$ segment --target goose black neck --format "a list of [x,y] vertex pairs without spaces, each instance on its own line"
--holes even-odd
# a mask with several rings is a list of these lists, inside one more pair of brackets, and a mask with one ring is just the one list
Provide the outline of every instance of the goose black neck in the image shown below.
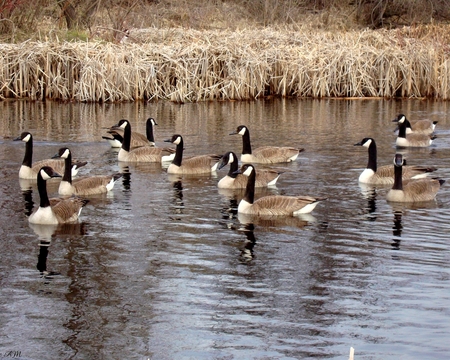
[[235,158],[234,160],[231,164],[230,162],[230,167],[229,171],[227,175],[232,178],[235,178],[239,175],[236,173],[239,167],[238,163]]
[[398,133],[398,137],[405,138],[406,138],[406,128],[407,126],[405,122],[401,123],[399,123],[398,130],[399,128]]
[[70,151],[68,155],[64,160],[64,172],[63,176],[62,181],[66,181],[70,183],[72,183],[72,168],[71,170],[72,162],[72,157]]
[[122,149],[128,152],[130,151],[131,143],[131,126],[129,123],[125,126],[124,131],[122,146]]
[[172,162],[173,164],[177,166],[181,166],[182,162],[183,154],[184,143],[182,138],[180,138],[180,142],[177,144],[176,149],[175,156]]
[[245,199],[248,203],[253,204],[254,200],[255,187],[256,175],[254,169],[248,177],[248,179],[244,196],[244,201]]
[[392,189],[397,190],[403,190],[402,177],[402,166],[395,166],[394,164],[394,184]]
[[38,191],[40,198],[40,207],[43,208],[50,206],[50,202],[48,196],[46,184],[46,182],[42,177],[41,173],[39,172],[37,176],[37,183]]
[[242,154],[252,154],[251,144],[250,139],[250,135],[248,130],[246,130],[242,136],[243,147]]
[[368,159],[367,168],[373,170],[375,173],[377,170],[377,149],[376,145],[374,141],[372,141],[368,149]]
[[33,146],[33,139],[31,135],[29,135],[30,137],[28,141],[26,143],[25,149],[25,153],[22,164],[26,166],[31,167],[32,165]]
[[146,136],[149,141],[154,143],[155,142],[154,137],[153,129],[153,125],[151,121],[147,121],[146,128]]

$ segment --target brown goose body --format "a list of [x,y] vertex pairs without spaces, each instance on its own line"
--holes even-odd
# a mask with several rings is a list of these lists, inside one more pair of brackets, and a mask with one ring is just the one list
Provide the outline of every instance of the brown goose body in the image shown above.
[[[395,172],[393,166],[389,165],[378,167],[377,164],[377,152],[376,143],[373,138],[365,138],[360,142],[355,144],[355,146],[363,146],[368,148],[368,161],[366,169],[359,175],[359,182],[372,185],[394,185],[394,176]],[[438,170],[434,167],[414,166],[402,166],[402,179],[405,181],[412,178],[416,178],[425,177],[432,172]]]
[[268,146],[260,147],[252,150],[250,139],[250,134],[248,129],[245,125],[241,125],[233,132],[229,135],[239,134],[242,135],[243,147],[241,155],[241,161],[244,163],[254,163],[265,164],[282,163],[291,162],[296,160],[300,152],[304,151],[304,148]]
[[65,147],[58,150],[60,151],[53,157],[58,157],[63,159],[65,163],[64,173],[58,189],[59,194],[64,196],[79,195],[85,196],[106,193],[113,189],[115,182],[123,175],[119,173],[108,175],[102,175],[83,178],[72,181],[71,171],[68,166],[71,162],[71,152],[69,148]]
[[78,220],[82,208],[87,204],[87,200],[76,197],[71,197],[67,199],[55,199],[49,200],[46,187],[46,181],[53,177],[58,177],[62,176],[49,167],[43,167],[38,173],[37,180],[38,190],[40,197],[40,204],[38,209],[30,215],[28,219],[31,224],[52,225],[75,222]]
[[131,142],[131,134],[132,136],[131,126],[128,120],[120,120],[118,124],[113,128],[123,128],[124,132],[124,136],[121,148],[118,153],[118,160],[128,162],[159,162],[168,161],[172,160],[175,154],[174,149],[164,148],[160,148],[148,146],[144,146],[133,149],[132,150],[130,146]]
[[[226,176],[219,180],[218,185],[219,188],[228,189],[245,189],[247,185],[248,179],[245,175],[235,173],[238,169],[238,158],[234,152],[226,152],[223,156],[218,166],[218,171],[226,165],[230,165],[229,171]],[[278,179],[282,172],[274,170],[263,169],[259,169],[256,173],[255,188],[271,186],[275,185]]]
[[318,198],[307,196],[288,196],[276,195],[264,196],[254,201],[254,196],[256,173],[254,166],[250,164],[244,164],[238,172],[243,174],[248,177],[248,181],[244,196],[238,206],[238,213],[260,216],[293,216],[310,213],[320,201],[325,200],[325,198]]
[[393,187],[386,195],[386,199],[391,202],[414,203],[431,201],[435,199],[438,191],[445,180],[434,178],[426,178],[408,181],[403,183],[401,174],[402,174],[403,159],[401,154],[396,154],[394,159],[395,177],[395,181]]
[[[64,160],[60,159],[46,159],[38,161],[33,164],[32,162],[33,152],[33,137],[31,133],[27,132],[24,132],[17,138],[13,140],[18,141],[22,141],[26,143],[25,155],[21,166],[19,170],[19,178],[24,179],[32,180],[36,180],[38,173],[42,167],[48,166],[52,168],[55,172],[60,174],[64,172]],[[81,167],[86,165],[88,162],[74,161],[71,166],[72,176],[76,176],[78,172]]]
[[184,142],[182,136],[178,134],[174,134],[171,139],[164,140],[166,142],[170,142],[176,145],[175,156],[171,163],[167,169],[167,173],[172,174],[189,174],[193,175],[198,174],[209,174],[217,169],[218,162],[222,156],[215,154],[210,154],[200,155],[188,157],[183,157],[184,146]]
[[398,130],[399,128],[398,135],[396,141],[396,147],[429,147],[437,136],[433,135],[429,135],[417,133],[413,133],[407,134],[406,130],[409,125],[409,121],[405,118],[402,118],[398,123]]

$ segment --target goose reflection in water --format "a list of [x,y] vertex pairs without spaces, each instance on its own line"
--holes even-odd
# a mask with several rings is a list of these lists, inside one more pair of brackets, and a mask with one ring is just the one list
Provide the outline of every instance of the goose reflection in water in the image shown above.
[[256,243],[256,239],[254,233],[254,231],[255,227],[253,223],[249,223],[247,224],[243,224],[241,228],[237,229],[242,232],[246,235],[246,240],[242,249],[241,248],[240,259],[244,262],[249,262],[254,259],[254,253],[253,249]]
[[376,186],[359,183],[360,188],[362,196],[367,200],[367,206],[365,207],[365,211],[367,215],[367,219],[370,221],[375,221],[377,220],[376,211],[376,206],[377,188]]
[[248,224],[253,224],[258,226],[269,227],[275,227],[286,226],[291,227],[302,228],[314,222],[317,222],[317,219],[311,214],[302,214],[295,216],[257,216],[239,213],[238,214],[238,218],[239,222],[243,225]]
[[60,275],[60,273],[56,271],[47,271],[47,260],[52,239],[57,236],[72,235],[86,235],[87,233],[86,227],[84,223],[64,224],[46,225],[29,223],[30,227],[38,237],[39,243],[38,261],[36,267],[42,277],[46,279],[52,279],[56,275]]
[[131,191],[131,174],[130,167],[121,162],[119,162],[119,170],[122,174],[122,183],[124,191],[127,192]]
[[[185,207],[183,199],[183,185],[181,179],[177,179],[172,182],[173,190],[172,209],[172,213],[175,215],[182,215]],[[180,221],[180,218],[175,219]]]
[[394,236],[393,241],[391,245],[394,250],[399,250],[400,248],[400,244],[401,240],[400,239],[403,228],[402,221],[402,217],[403,213],[404,212],[396,210],[398,211],[394,211],[394,217],[393,224],[394,222],[393,229],[393,234]]

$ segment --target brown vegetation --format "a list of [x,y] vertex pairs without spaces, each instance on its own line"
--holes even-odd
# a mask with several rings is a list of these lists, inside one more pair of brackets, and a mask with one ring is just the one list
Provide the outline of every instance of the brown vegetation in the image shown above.
[[[49,0],[38,0],[44,7],[25,18],[25,14],[13,21],[15,11],[26,2],[22,0],[0,0],[1,32],[11,42],[0,45],[0,98],[57,99],[67,101],[100,101],[105,102],[168,99],[176,102],[236,99],[252,99],[263,96],[325,97],[430,97],[442,99],[450,99],[449,43],[450,27],[446,25],[415,25],[390,29],[361,28],[361,18],[366,14],[364,22],[375,28],[389,20],[395,18],[397,24],[418,17],[410,8],[401,7],[397,1],[359,1],[338,8],[333,0],[277,1],[273,0],[241,1],[166,1],[108,0],[112,7],[105,7],[106,0],[79,3],[79,7],[68,10],[71,1],[59,1],[59,7]],[[37,19],[41,19],[37,35],[26,41],[14,43],[24,35],[23,28],[37,26]],[[439,5],[438,1],[415,2],[416,6],[430,4]],[[68,31],[61,24],[71,22],[73,29]],[[366,9],[371,4],[378,7],[370,12]],[[4,8],[6,3],[14,3],[16,7]]]

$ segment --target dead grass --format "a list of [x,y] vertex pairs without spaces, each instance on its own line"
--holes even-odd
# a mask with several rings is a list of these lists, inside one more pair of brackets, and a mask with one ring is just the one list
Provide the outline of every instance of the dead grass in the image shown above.
[[99,42],[32,41],[19,44],[2,44],[0,55],[0,98],[56,99],[67,101],[84,101],[107,102],[166,99],[177,102],[189,102],[211,100],[236,100],[253,99],[264,96],[325,97],[423,97],[442,99],[450,99],[449,44],[450,26],[423,26],[393,30],[336,31],[330,32],[310,28],[299,30],[293,28],[275,29],[198,30],[175,28],[130,30],[134,42],[120,44]]

